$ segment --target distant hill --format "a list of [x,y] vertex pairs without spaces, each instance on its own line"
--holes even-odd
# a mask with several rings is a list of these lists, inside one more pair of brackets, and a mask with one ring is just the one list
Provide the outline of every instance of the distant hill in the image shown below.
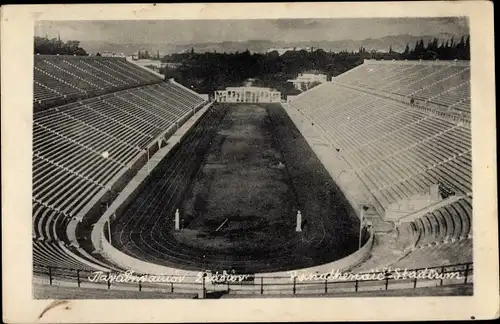
[[130,55],[137,52],[138,50],[145,49],[154,54],[158,51],[162,54],[185,52],[193,48],[195,52],[232,52],[249,50],[253,52],[265,52],[272,48],[302,48],[306,47],[321,48],[327,51],[332,51],[337,52],[345,50],[350,51],[356,51],[362,46],[368,51],[374,50],[381,51],[388,51],[391,46],[394,51],[403,52],[407,43],[410,43],[410,48],[414,46],[417,40],[424,39],[425,43],[436,37],[441,41],[450,39],[453,35],[458,42],[461,36],[466,35],[455,35],[442,33],[440,34],[424,36],[401,35],[387,36],[382,38],[358,40],[318,41],[291,42],[260,40],[234,41],[228,41],[216,43],[212,42],[192,44],[153,44],[139,43],[117,44],[109,42],[92,41],[82,42],[81,46],[88,52],[94,53],[98,52],[107,51],[123,53]]

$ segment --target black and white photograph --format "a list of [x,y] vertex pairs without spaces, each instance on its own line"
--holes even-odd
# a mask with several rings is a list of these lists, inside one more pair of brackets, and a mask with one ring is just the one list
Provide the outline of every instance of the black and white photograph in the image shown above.
[[[241,304],[254,300],[332,300],[395,297],[450,297],[473,298],[477,293],[476,253],[477,221],[476,197],[488,188],[478,186],[476,172],[497,172],[478,168],[480,161],[473,153],[473,127],[476,109],[494,113],[494,103],[474,99],[471,58],[473,44],[481,35],[471,33],[471,18],[465,13],[442,16],[300,17],[193,19],[164,18],[104,19],[34,19],[31,32],[31,121],[30,125],[31,175],[31,224],[22,222],[31,233],[31,299],[54,302],[39,315],[40,320],[51,307],[80,300],[199,300],[236,300]],[[497,235],[491,223],[493,241]]]

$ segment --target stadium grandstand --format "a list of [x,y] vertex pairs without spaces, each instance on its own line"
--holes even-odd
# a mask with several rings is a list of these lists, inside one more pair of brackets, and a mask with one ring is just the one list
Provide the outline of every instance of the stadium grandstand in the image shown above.
[[74,219],[81,220],[94,209],[99,207],[99,202],[117,188],[147,160],[148,156],[165,144],[170,134],[192,114],[205,103],[204,99],[175,82],[167,82],[124,59],[99,57],[35,55],[34,64],[33,174],[33,256],[35,267],[42,266],[84,270],[107,269],[118,269],[110,263],[103,263],[72,243],[66,232],[69,223]]
[[[409,295],[472,294],[472,171],[471,150],[470,65],[463,61],[368,61],[285,102],[268,104],[243,103],[225,104],[212,102],[173,80],[165,80],[124,58],[84,56],[34,55],[33,104],[33,186],[32,205],[34,294],[36,298],[97,298],[160,298],[208,298],[274,295],[346,296]],[[300,281],[300,274],[290,280],[290,271],[320,273],[336,269],[356,274],[381,273],[383,281],[356,277],[342,281],[327,276],[318,281]],[[183,281],[118,283],[110,275],[131,270],[140,275],[174,273],[183,277]],[[430,269],[439,275],[433,278],[398,280],[394,268]],[[240,181],[221,191],[227,184],[203,180],[237,171]],[[230,217],[227,210],[200,200],[202,196],[231,203],[238,216]],[[245,198],[245,186],[274,192],[256,202],[253,197]],[[241,146],[229,152],[212,148],[222,142]],[[260,215],[245,215],[245,209],[263,203]],[[224,278],[213,279],[205,270],[224,271]],[[217,236],[224,232],[235,240],[231,245]],[[107,278],[98,282],[91,279],[98,270]],[[210,228],[208,238],[193,229]],[[200,209],[206,213],[207,222],[199,221]],[[273,163],[262,176],[262,163]],[[307,221],[294,223],[301,211]],[[273,236],[286,225],[293,230]],[[272,187],[270,181],[279,181],[281,187]],[[225,217],[208,216],[214,210]],[[179,224],[179,207],[185,223]],[[204,183],[214,184],[207,189],[200,189]],[[269,218],[263,223],[255,223],[258,218]],[[226,193],[215,198],[213,192]],[[281,213],[292,215],[287,221]],[[249,175],[239,169],[247,167]],[[320,256],[322,250],[332,251]]]
[[[372,205],[379,216],[374,218],[372,224],[375,230],[383,228],[384,221],[393,222],[391,239],[386,241],[387,245],[375,246],[371,258],[355,269],[366,270],[378,266],[390,266],[404,268],[415,268],[472,262],[472,180],[470,110],[470,69],[468,61],[382,61],[366,60],[363,64],[291,100],[289,107],[314,125],[343,164],[340,168],[353,175],[351,180],[359,183],[364,195],[351,196],[355,205]],[[346,177],[337,177],[340,186]],[[430,195],[434,187],[436,195]],[[348,189],[347,179],[343,185]]]

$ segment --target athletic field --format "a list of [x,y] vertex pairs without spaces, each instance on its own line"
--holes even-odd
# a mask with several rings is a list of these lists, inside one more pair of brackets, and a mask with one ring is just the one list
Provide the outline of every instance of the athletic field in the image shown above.
[[[181,144],[158,165],[143,188],[112,228],[113,245],[130,255],[149,262],[185,269],[221,271],[225,270],[252,273],[295,269],[317,265],[344,257],[357,249],[359,221],[327,172],[280,105],[276,104],[261,105],[245,104],[221,105],[212,106],[189,132]],[[175,209],[180,211],[181,231],[174,230]],[[302,215],[302,232],[296,232],[296,214],[299,209]]]

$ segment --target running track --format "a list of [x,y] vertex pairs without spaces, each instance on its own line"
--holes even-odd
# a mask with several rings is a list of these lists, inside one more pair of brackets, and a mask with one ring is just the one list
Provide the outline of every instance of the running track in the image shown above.
[[321,163],[281,106],[277,105],[266,105],[269,119],[273,126],[273,137],[279,144],[284,161],[287,161],[287,172],[296,197],[294,204],[307,216],[307,230],[282,245],[269,247],[262,251],[237,255],[187,246],[177,241],[172,234],[174,213],[201,164],[221,121],[226,115],[228,109],[237,109],[237,105],[233,106],[213,105],[190,131],[178,149],[162,161],[148,179],[148,184],[115,223],[112,229],[113,245],[129,255],[142,260],[171,267],[189,270],[235,270],[239,272],[251,273],[281,271],[312,266],[336,260],[355,251],[357,244],[357,219],[344,198]]

